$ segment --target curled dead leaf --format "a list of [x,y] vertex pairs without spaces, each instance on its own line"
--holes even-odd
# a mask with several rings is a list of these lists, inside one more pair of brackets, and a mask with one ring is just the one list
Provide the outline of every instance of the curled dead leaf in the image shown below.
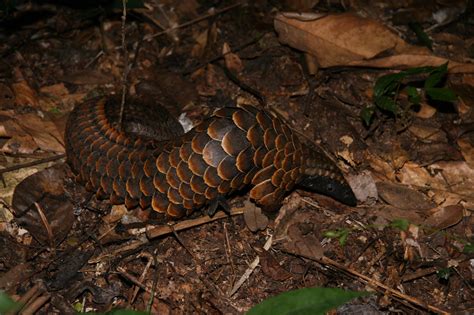
[[321,67],[328,67],[348,64],[354,61],[371,59],[382,53],[391,50],[396,51],[404,51],[408,45],[400,38],[385,26],[374,20],[360,17],[350,13],[328,15],[320,19],[309,21],[303,21],[280,14],[275,17],[274,24],[276,31],[278,32],[280,41],[300,50],[313,54],[319,61]]
[[[448,67],[450,72],[455,73],[474,73],[474,64],[461,63],[432,55],[428,48],[409,45],[387,27],[375,20],[365,18],[349,13],[342,14],[332,14],[315,20],[303,21],[297,18],[289,18],[287,14],[278,14],[274,20],[274,26],[281,42],[295,48],[313,55],[317,58],[320,66],[324,68],[338,66],[363,66],[385,68],[397,68],[402,69],[425,66],[437,66],[449,61]],[[378,56],[390,54],[386,57],[377,57]]]

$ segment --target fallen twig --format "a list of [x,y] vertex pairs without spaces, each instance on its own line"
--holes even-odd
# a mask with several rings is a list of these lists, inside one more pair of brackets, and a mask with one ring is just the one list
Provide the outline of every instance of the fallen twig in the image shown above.
[[65,157],[67,155],[63,154],[58,154],[60,155],[57,155],[41,159],[34,161],[16,165],[13,166],[0,169],[0,176],[4,174],[5,173],[15,171],[20,169],[37,165],[61,159]]
[[330,266],[343,271],[353,276],[383,294],[389,294],[401,300],[407,301],[411,304],[418,306],[435,313],[442,314],[449,314],[449,313],[435,306],[426,303],[414,297],[407,295],[384,284],[378,281],[347,267],[343,264],[333,260],[325,256],[318,258],[298,253],[296,254],[298,255],[317,262],[326,265]]
[[186,27],[192,25],[201,21],[209,18],[223,13],[239,6],[243,4],[245,2],[238,2],[236,3],[228,6],[221,9],[216,10],[212,12],[192,20],[172,27],[154,34],[144,36],[143,40],[150,40],[154,38],[162,35],[177,29]]
[[172,225],[165,225],[156,227],[154,226],[149,226],[146,232],[147,238],[152,239],[164,235],[173,233],[173,231],[178,231],[201,225],[206,223],[215,221],[226,217],[229,215],[233,216],[236,215],[243,214],[244,208],[235,208],[231,210],[230,215],[222,211],[217,212],[213,217],[205,216],[193,219],[182,221]]

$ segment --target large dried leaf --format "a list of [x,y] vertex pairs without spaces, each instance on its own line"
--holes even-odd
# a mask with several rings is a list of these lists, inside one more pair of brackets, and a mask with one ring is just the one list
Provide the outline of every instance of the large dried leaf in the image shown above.
[[[405,68],[425,66],[437,66],[450,60],[444,58],[433,56],[429,50],[423,47],[412,46],[408,44],[384,25],[374,20],[365,18],[349,13],[329,15],[315,20],[308,21],[283,13],[276,16],[274,22],[274,26],[279,35],[280,41],[295,48],[306,52],[315,56],[321,67],[348,66],[363,66],[391,68]],[[449,66],[450,72],[474,72],[474,64],[463,64],[450,61]],[[390,55],[386,57],[377,57],[381,55]]]
[[2,112],[0,119],[0,130],[1,136],[11,138],[3,146],[0,151],[10,153],[22,153],[31,154],[38,148],[46,151],[62,153],[66,150],[64,148],[63,137],[64,131],[58,129],[55,123],[46,118],[40,118],[37,114],[31,113],[17,115],[7,112]]
[[371,200],[374,201],[378,199],[377,187],[371,175],[370,171],[366,170],[356,175],[348,175],[346,178],[350,184],[351,187],[357,199],[362,202],[366,202]]
[[17,121],[27,133],[31,135],[34,139],[37,144],[42,150],[63,153],[65,152],[63,137],[63,133],[58,130],[56,125],[50,120],[46,119],[41,119],[38,115],[32,114],[27,114],[21,115],[17,119]]
[[400,171],[398,178],[403,184],[431,188],[444,191],[451,192],[468,197],[474,198],[474,169],[471,169],[467,163],[463,161],[456,161],[454,162],[440,162],[432,164],[427,169],[415,163],[411,162],[406,163]]
[[41,243],[53,246],[61,242],[66,236],[71,228],[74,221],[73,206],[71,202],[66,198],[64,187],[64,182],[67,174],[62,164],[36,173],[28,177],[16,186],[13,197],[12,205],[19,224],[25,227],[36,240]]
[[450,205],[445,207],[439,207],[431,210],[431,213],[424,223],[425,225],[437,228],[438,229],[444,229],[454,225],[458,223],[462,220],[463,216],[464,207],[461,205]]
[[436,205],[432,202],[422,193],[402,185],[395,184],[387,182],[378,182],[377,185],[377,189],[380,197],[386,202],[391,205],[401,209],[408,210],[426,210],[434,208]]
[[[388,224],[388,222],[392,222],[396,220],[403,219],[407,220],[411,223],[418,224],[422,224],[427,216],[422,214],[425,214],[418,211],[409,210],[405,210],[400,208],[389,205],[384,206],[373,210],[373,215],[377,218],[377,222],[384,222],[383,226]],[[385,221],[380,221],[382,217]]]
[[38,149],[38,146],[31,135],[24,131],[22,127],[12,118],[14,114],[10,112],[0,112],[0,136],[5,138],[9,138],[3,145],[0,149],[1,152],[10,153],[14,153],[31,154]]

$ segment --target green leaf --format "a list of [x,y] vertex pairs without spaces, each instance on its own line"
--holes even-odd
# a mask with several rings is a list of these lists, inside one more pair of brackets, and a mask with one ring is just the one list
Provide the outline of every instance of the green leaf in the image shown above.
[[366,126],[368,126],[370,125],[375,112],[375,108],[372,106],[368,106],[364,108],[363,108],[360,114],[360,115],[364,122]]
[[393,220],[390,224],[391,227],[396,228],[400,230],[405,231],[407,230],[410,224],[410,223],[408,220],[404,219],[395,219],[397,220]]
[[445,268],[438,270],[436,273],[439,279],[446,280],[448,280],[452,273],[452,269],[450,268]]
[[414,104],[419,104],[421,100],[421,97],[416,88],[412,86],[409,86],[406,88],[409,99],[410,102]]
[[5,293],[0,291],[0,314],[4,314],[8,312],[10,312],[17,311],[21,309],[21,304],[14,301]]
[[330,238],[339,238],[341,234],[340,231],[327,231],[323,233],[323,236]]
[[330,238],[338,238],[340,245],[343,246],[345,245],[348,237],[350,233],[350,230],[348,229],[339,229],[335,231],[327,231],[323,233],[323,236]]
[[306,288],[302,289],[286,292],[274,297],[268,299],[253,307],[246,315],[313,315],[324,314],[328,311],[344,304],[354,298],[368,295],[368,292],[347,291],[336,288]]
[[463,251],[463,253],[467,254],[471,254],[474,253],[474,243],[467,243],[469,244],[465,244]]
[[376,82],[374,88],[374,96],[375,98],[395,92],[395,91],[397,87],[400,83],[402,79],[406,77],[406,75],[402,72],[398,73],[385,75],[379,78]]
[[430,74],[428,78],[425,80],[424,87],[426,89],[434,87],[440,83],[446,75],[448,71],[448,66],[447,68],[448,63],[447,62],[433,69]]
[[415,22],[413,23],[409,23],[409,27],[413,30],[421,44],[422,44],[432,50],[432,41],[423,29],[420,23]]
[[456,95],[451,89],[447,88],[436,88],[432,87],[430,88],[426,88],[425,91],[428,96],[433,100],[439,101],[450,102],[457,100],[457,96]]
[[383,95],[375,98],[375,103],[378,107],[382,109],[390,112],[395,114],[397,111],[397,107],[398,109],[397,103],[391,98],[387,96],[383,96]]
[[344,230],[340,237],[339,238],[339,243],[341,246],[345,246],[345,245],[347,241],[348,235],[349,237],[349,232],[348,230]]

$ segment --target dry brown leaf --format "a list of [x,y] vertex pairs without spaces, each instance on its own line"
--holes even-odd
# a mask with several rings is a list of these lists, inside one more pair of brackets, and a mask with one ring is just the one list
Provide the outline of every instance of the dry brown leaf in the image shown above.
[[0,150],[2,152],[16,154],[16,153],[29,154],[33,153],[38,147],[38,146],[32,137],[26,133],[20,125],[12,118],[14,114],[9,112],[2,112],[0,115],[0,135],[3,137],[9,138]]
[[391,222],[400,219],[405,219],[414,224],[422,224],[426,216],[421,213],[416,211],[400,209],[400,208],[389,205],[384,205],[382,207],[370,210],[370,214],[376,217],[376,221],[379,223],[385,222],[384,226]]
[[66,178],[66,167],[62,164],[38,172],[28,177],[16,186],[13,197],[12,204],[18,223],[25,227],[36,240],[43,244],[48,244],[53,246],[60,243],[64,239],[74,223],[74,219],[73,206],[70,200],[66,197],[64,189],[64,182]]
[[[318,59],[320,67],[347,66],[364,66],[402,69],[423,66],[437,66],[449,60],[444,58],[433,56],[427,48],[409,45],[389,29],[377,21],[365,18],[349,13],[331,15],[312,21],[305,21],[295,18],[289,18],[283,13],[276,16],[274,22],[274,26],[279,35],[280,42],[313,55]],[[474,64],[465,64],[449,61],[449,72],[474,72]],[[377,58],[377,56],[391,52],[392,56]]]
[[191,52],[191,56],[198,58],[201,57],[204,52],[206,45],[207,47],[208,35],[208,30],[204,30],[204,31],[200,33],[196,36],[194,36],[196,43],[193,47]]
[[474,196],[474,169],[470,168],[466,162],[461,161],[443,162],[435,163],[426,168],[422,167],[414,162],[407,162],[399,172],[398,176],[397,176],[400,182],[406,185],[411,185],[421,187],[432,188],[444,191],[451,192],[468,197],[473,198]]
[[409,53],[370,60],[365,60],[353,61],[347,65],[354,66],[385,68],[389,68],[404,69],[416,67],[433,66],[438,66],[447,62],[448,62],[448,71],[451,73],[474,73],[474,64],[466,63],[462,63],[444,58],[431,55],[426,55],[414,53]]
[[280,41],[293,47],[315,55],[319,61],[321,67],[328,67],[342,65],[359,60],[364,60],[373,58],[382,53],[390,50],[399,51],[405,51],[407,44],[390,30],[383,25],[373,20],[359,17],[353,14],[348,13],[331,15],[312,21],[304,21],[294,18],[288,18],[283,14],[276,15],[274,23],[275,28],[279,35]]
[[460,138],[456,141],[461,150],[461,152],[466,162],[472,170],[473,168],[474,170],[474,145],[466,138]]
[[260,260],[260,264],[265,275],[269,276],[269,277],[275,281],[283,281],[292,277],[293,275],[280,266],[279,261],[268,252],[267,251],[263,251],[259,253]]
[[445,142],[446,140],[446,135],[443,131],[436,127],[432,127],[432,126],[421,123],[414,122],[408,129],[410,132],[418,138],[424,141],[428,140],[432,142],[438,141],[439,142]]
[[346,177],[357,199],[362,202],[365,202],[369,200],[378,200],[378,195],[376,185],[371,175],[371,171],[366,170],[356,175],[349,175]]
[[120,220],[124,215],[128,213],[128,211],[125,205],[114,205],[111,210],[110,213],[103,217],[102,220],[107,223],[110,224],[114,223]]
[[374,171],[377,174],[383,175],[385,177],[390,180],[395,180],[396,178],[395,170],[393,168],[389,163],[377,155],[367,151],[365,155],[366,159],[366,160],[370,165],[370,166]]
[[10,153],[19,153],[30,154],[39,148],[45,151],[50,151],[64,153],[63,131],[59,131],[55,123],[48,119],[42,119],[34,113],[16,115],[11,112],[4,111],[0,113],[0,131],[4,137],[10,138],[3,146],[0,151]]
[[458,223],[462,220],[463,216],[464,207],[461,205],[450,205],[448,206],[435,208],[431,210],[431,214],[424,223],[426,225],[440,230],[445,229]]
[[39,103],[38,96],[35,90],[29,86],[27,82],[23,80],[17,83],[13,83],[11,87],[15,96],[15,102],[17,105],[24,106],[38,106]]
[[426,210],[434,208],[436,205],[432,202],[422,193],[402,185],[386,182],[377,182],[377,188],[380,198],[389,204],[398,208],[406,210]]
[[63,81],[69,83],[80,85],[100,85],[114,82],[113,81],[113,76],[104,74],[96,70],[84,70],[71,73],[67,74],[57,80]]
[[268,224],[268,218],[263,214],[261,209],[254,204],[248,200],[244,200],[244,219],[246,224],[250,231],[255,232],[259,230],[262,230],[266,228]]
[[12,137],[4,144],[0,150],[1,152],[13,154],[31,154],[35,152],[38,148],[38,146],[32,137],[29,135],[22,133],[23,134],[18,134]]
[[433,107],[424,102],[423,101],[420,105],[420,109],[419,111],[415,113],[415,116],[426,119],[430,118],[437,112],[436,108]]
[[48,86],[43,86],[45,87],[40,88],[40,92],[43,93],[47,94],[54,97],[62,97],[69,94],[69,92],[67,88],[65,87],[64,83],[58,83],[60,84],[56,84]]
[[15,117],[16,121],[22,128],[27,133],[32,136],[39,148],[45,151],[51,151],[60,153],[64,153],[65,149],[64,147],[63,134],[59,132],[55,124],[51,120],[42,119],[38,116],[32,113],[28,113]]
[[76,100],[77,96],[74,94],[70,95],[68,90],[63,83],[58,83],[60,84],[56,84],[40,88],[41,95],[39,99],[39,104],[42,110],[47,111],[53,110],[64,109],[64,104],[71,105],[67,107],[71,107],[79,101]]
[[240,73],[243,69],[243,64],[240,58],[237,54],[232,53],[229,44],[225,42],[222,49],[222,54],[224,55],[224,59],[226,67],[230,70],[236,73]]

